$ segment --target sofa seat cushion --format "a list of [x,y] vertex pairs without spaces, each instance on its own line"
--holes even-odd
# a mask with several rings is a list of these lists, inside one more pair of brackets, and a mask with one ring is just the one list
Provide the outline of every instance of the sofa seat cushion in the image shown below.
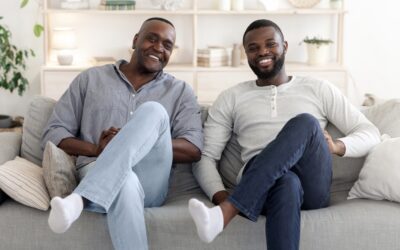
[[[338,250],[371,249],[399,250],[400,240],[397,236],[400,229],[400,205],[392,202],[359,199],[339,202],[327,208],[317,210],[301,211],[301,249],[312,250]],[[265,249],[265,217],[261,215],[256,224],[240,216],[235,217],[223,233],[210,244],[206,244],[200,241],[196,233],[196,229],[187,209],[188,200],[193,197],[197,198],[205,202],[208,206],[212,206],[205,195],[183,195],[178,199],[168,200],[163,207],[146,209],[146,220],[150,249],[176,250],[199,249],[213,249],[217,250],[226,249],[234,250],[251,249]]]
[[[390,250],[398,250],[400,246],[400,239],[398,235],[400,228],[400,205],[392,202],[357,199],[337,203],[327,208],[301,212],[301,240],[300,245],[302,250],[352,250],[356,249],[371,250],[381,249]],[[150,250],[186,250],[190,249],[203,250],[219,250],[226,249],[233,250],[254,249],[265,250],[265,217],[261,216],[256,224],[238,215],[220,236],[210,244],[205,244],[198,239],[195,227],[187,209],[188,200],[193,197],[200,199],[210,206],[211,205],[204,194],[185,194],[167,200],[164,206],[157,208],[145,208],[145,214]],[[47,224],[48,213],[23,206],[11,200],[7,200],[0,208],[0,231],[1,229],[0,240],[3,249],[38,249],[45,250],[56,249],[60,250],[79,249],[113,250],[107,228],[105,215],[85,211],[66,233],[61,235],[55,234],[50,231]]]

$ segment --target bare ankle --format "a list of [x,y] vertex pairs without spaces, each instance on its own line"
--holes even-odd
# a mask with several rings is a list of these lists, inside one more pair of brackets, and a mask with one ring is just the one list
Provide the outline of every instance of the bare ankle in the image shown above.
[[220,205],[224,219],[224,228],[228,225],[231,220],[239,213],[239,210],[230,202],[226,200],[224,202],[220,203]]

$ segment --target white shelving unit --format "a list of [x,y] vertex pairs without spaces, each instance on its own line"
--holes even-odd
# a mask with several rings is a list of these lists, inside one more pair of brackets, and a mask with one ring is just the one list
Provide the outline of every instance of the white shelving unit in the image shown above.
[[[265,11],[257,0],[245,0],[245,11],[218,11],[214,0],[186,0],[180,9],[172,12],[153,9],[150,5],[137,6],[137,10],[121,11],[109,11],[93,9],[75,10],[68,10],[60,9],[60,0],[45,0],[43,13],[45,30],[44,48],[45,54],[45,64],[42,68],[42,94],[57,99],[61,96],[75,76],[85,69],[91,67],[90,58],[94,56],[111,56],[117,59],[123,58],[129,60],[130,55],[128,51],[134,35],[139,29],[141,23],[149,17],[158,16],[166,18],[174,23],[177,31],[177,43],[179,50],[174,56],[175,60],[168,65],[165,70],[179,78],[188,82],[194,88],[200,103],[211,103],[223,89],[234,85],[242,81],[256,78],[247,65],[243,65],[239,67],[217,67],[209,68],[197,66],[197,49],[204,48],[208,45],[230,46],[234,43],[241,43],[242,36],[245,29],[252,21],[262,18],[271,19],[280,25],[289,43],[289,51],[286,58],[286,69],[290,74],[303,75],[311,75],[329,80],[335,84],[346,94],[347,90],[347,73],[342,64],[343,42],[344,9],[333,9],[320,5],[310,9],[298,9],[287,6],[275,11]],[[51,47],[51,30],[56,27],[73,27],[76,31],[78,39],[78,48],[75,52],[75,60],[72,66],[62,66],[58,65]],[[331,51],[331,63],[321,66],[310,66],[305,63],[306,59],[305,48],[297,44],[306,36],[321,35],[335,41]],[[93,7],[97,4],[91,2]]]

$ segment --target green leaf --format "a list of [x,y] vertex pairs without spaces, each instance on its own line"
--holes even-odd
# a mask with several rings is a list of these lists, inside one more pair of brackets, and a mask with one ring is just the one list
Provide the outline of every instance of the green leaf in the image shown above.
[[44,31],[44,27],[43,26],[39,24],[35,24],[34,27],[34,33],[36,37],[40,37],[41,33]]
[[26,6],[28,4],[29,0],[21,0],[21,3],[20,8],[22,8]]

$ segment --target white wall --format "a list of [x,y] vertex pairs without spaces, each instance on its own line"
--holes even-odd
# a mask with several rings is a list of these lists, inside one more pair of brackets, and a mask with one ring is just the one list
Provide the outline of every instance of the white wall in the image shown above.
[[400,57],[400,32],[398,26],[400,23],[400,2],[391,0],[347,0],[346,5],[348,12],[345,22],[345,44],[344,61],[354,79],[358,93],[372,93],[384,98],[400,97],[399,63]]
[[[346,7],[349,12],[346,17],[345,36],[345,62],[354,80],[356,94],[352,95],[353,103],[361,102],[363,93],[369,92],[385,98],[400,97],[400,82],[395,74],[399,68],[400,50],[397,46],[400,42],[400,34],[396,25],[400,23],[400,15],[398,11],[400,7],[400,2],[391,0],[346,0]],[[13,33],[13,41],[19,48],[32,48],[38,56],[28,61],[27,77],[30,83],[28,91],[21,98],[16,92],[12,94],[0,88],[0,113],[15,115],[25,115],[27,105],[34,95],[40,94],[40,68],[43,63],[43,35],[40,39],[33,36],[32,29],[36,20],[41,20],[36,0],[32,0],[23,10],[19,8],[20,0],[1,0],[0,5],[0,16],[5,17],[0,22],[7,24]]]
[[30,0],[29,4],[24,8],[20,9],[20,0],[0,0],[0,16],[4,16],[0,22],[4,25],[8,26],[12,33],[12,43],[21,49],[31,49],[35,51],[36,57],[28,59],[26,76],[29,82],[29,88],[21,98],[15,90],[13,94],[0,87],[0,114],[19,115],[25,115],[28,104],[32,98],[40,93],[40,68],[43,63],[43,36],[39,38],[36,38],[33,33],[33,26],[36,21],[41,21],[41,14],[38,10],[38,6],[36,0]]

